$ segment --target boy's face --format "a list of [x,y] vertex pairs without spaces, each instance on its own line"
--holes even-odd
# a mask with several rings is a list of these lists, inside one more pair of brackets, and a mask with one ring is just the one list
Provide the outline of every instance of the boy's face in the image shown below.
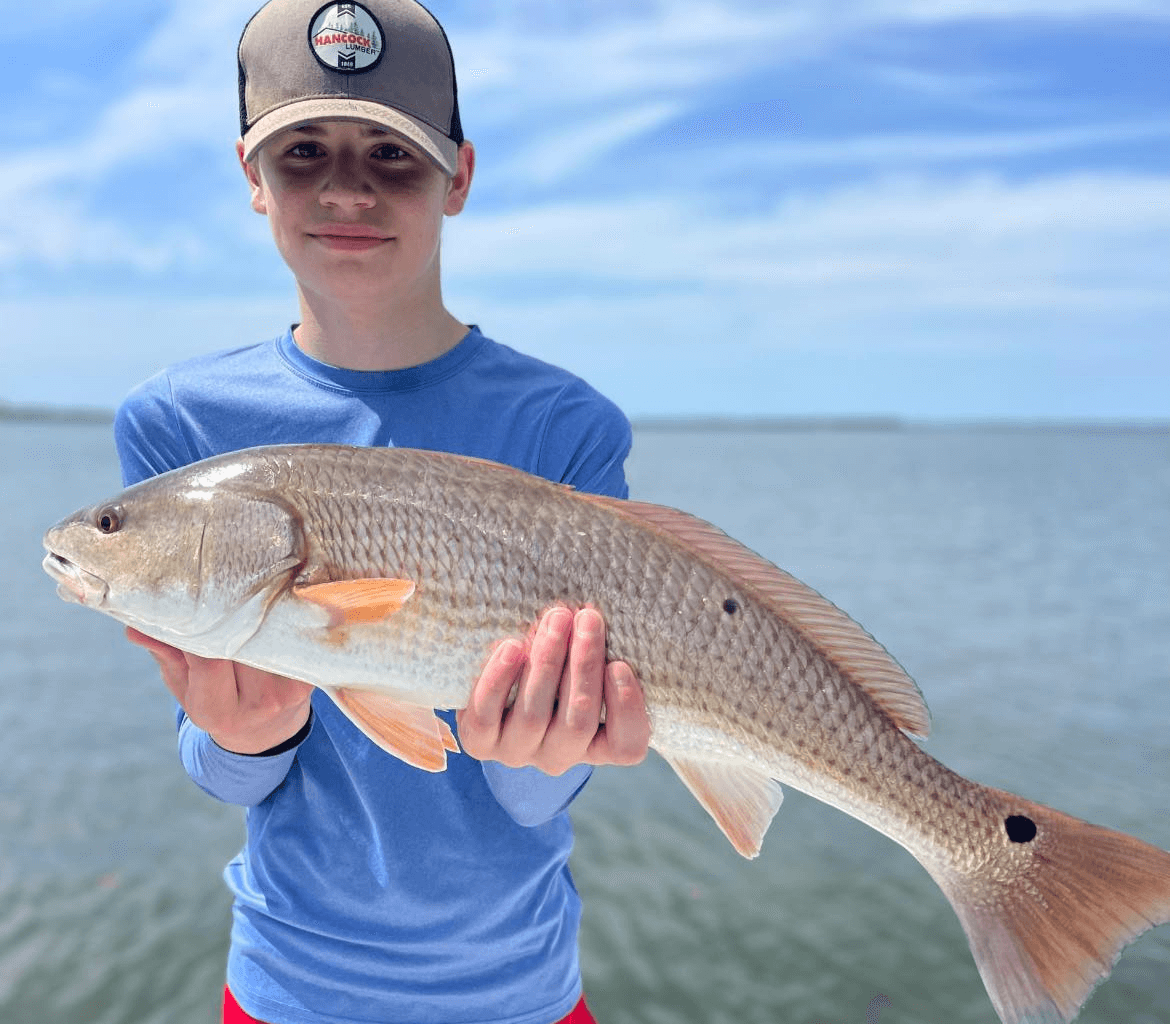
[[250,184],[252,208],[268,217],[276,245],[302,288],[328,299],[405,300],[438,286],[439,244],[443,216],[460,213],[466,199],[474,166],[474,150],[467,142],[460,148],[458,169],[451,179],[416,148],[381,128],[356,122],[324,120],[286,130],[265,143],[251,163],[241,161]]

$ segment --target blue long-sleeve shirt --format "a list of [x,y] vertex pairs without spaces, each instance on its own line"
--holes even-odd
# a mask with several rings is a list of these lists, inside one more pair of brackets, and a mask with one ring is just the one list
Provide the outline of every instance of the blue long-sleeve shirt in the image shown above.
[[[390,1020],[420,1024],[542,1024],[568,1013],[581,991],[576,941],[581,906],[567,868],[573,833],[565,810],[589,777],[584,766],[557,778],[454,754],[445,773],[432,774],[409,767],[371,744],[321,691],[314,691],[312,727],[297,748],[266,758],[228,753],[179,711],[179,751],[183,766],[198,785],[217,798],[246,807],[247,843],[224,871],[235,900],[228,982],[246,1012],[277,1024],[362,1024]],[[429,364],[395,371],[354,371],[324,365],[298,350],[289,331],[274,341],[188,360],[136,388],[119,410],[114,432],[126,484],[217,454],[261,444],[324,442],[428,448],[494,459],[589,492],[626,496],[623,466],[630,444],[629,425],[618,409],[574,376],[493,342],[473,328],[457,347]],[[454,713],[441,712],[455,730]]]

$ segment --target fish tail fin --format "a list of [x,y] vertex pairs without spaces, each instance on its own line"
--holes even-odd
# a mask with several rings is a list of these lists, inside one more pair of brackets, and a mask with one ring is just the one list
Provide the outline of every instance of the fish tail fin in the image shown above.
[[1152,927],[1170,922],[1170,854],[1127,835],[1096,826],[1001,791],[987,790],[1000,815],[999,856],[963,872],[952,869],[933,872],[960,917],[990,999],[1004,1024],[1066,1024],[1074,1018],[1097,984],[1106,978],[1125,946]]

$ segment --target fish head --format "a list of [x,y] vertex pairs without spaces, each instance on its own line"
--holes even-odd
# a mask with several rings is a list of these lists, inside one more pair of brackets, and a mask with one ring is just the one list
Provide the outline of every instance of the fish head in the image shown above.
[[[96,609],[161,640],[193,649],[185,640],[217,633],[235,636],[235,647],[255,631],[274,593],[284,588],[302,561],[299,516],[273,495],[261,494],[179,469],[136,485],[112,498],[81,509],[50,528],[45,535],[43,568],[57,583],[59,597]],[[254,621],[231,623],[245,616]]]

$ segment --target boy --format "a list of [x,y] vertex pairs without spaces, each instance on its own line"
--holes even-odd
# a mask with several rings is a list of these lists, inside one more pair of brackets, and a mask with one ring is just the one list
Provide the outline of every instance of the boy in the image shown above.
[[[178,702],[179,756],[194,781],[212,795],[246,807],[247,844],[224,872],[235,901],[224,1020],[301,1024],[368,1024],[372,1022],[534,1024],[593,1021],[581,998],[576,946],[579,904],[567,867],[572,838],[566,810],[596,764],[639,762],[647,750],[649,727],[640,687],[626,664],[605,664],[604,623],[595,611],[548,610],[530,642],[501,638],[463,711],[448,716],[463,749],[440,775],[415,770],[378,750],[321,694],[304,683],[183,653],[131,630],[128,637],[152,653]],[[302,319],[279,339],[180,363],[135,389],[117,413],[116,440],[127,484],[220,452],[261,444],[323,441],[443,449],[505,462],[588,491],[625,496],[622,465],[630,445],[629,425],[617,409],[577,378],[501,346],[459,322],[443,306],[438,272],[441,220],[462,211],[474,173],[474,150],[461,134],[451,53],[440,25],[412,0],[375,0],[321,5],[320,0],[272,0],[246,26],[239,47],[241,134],[237,147],[255,211],[267,215],[277,247],[296,278]]]

